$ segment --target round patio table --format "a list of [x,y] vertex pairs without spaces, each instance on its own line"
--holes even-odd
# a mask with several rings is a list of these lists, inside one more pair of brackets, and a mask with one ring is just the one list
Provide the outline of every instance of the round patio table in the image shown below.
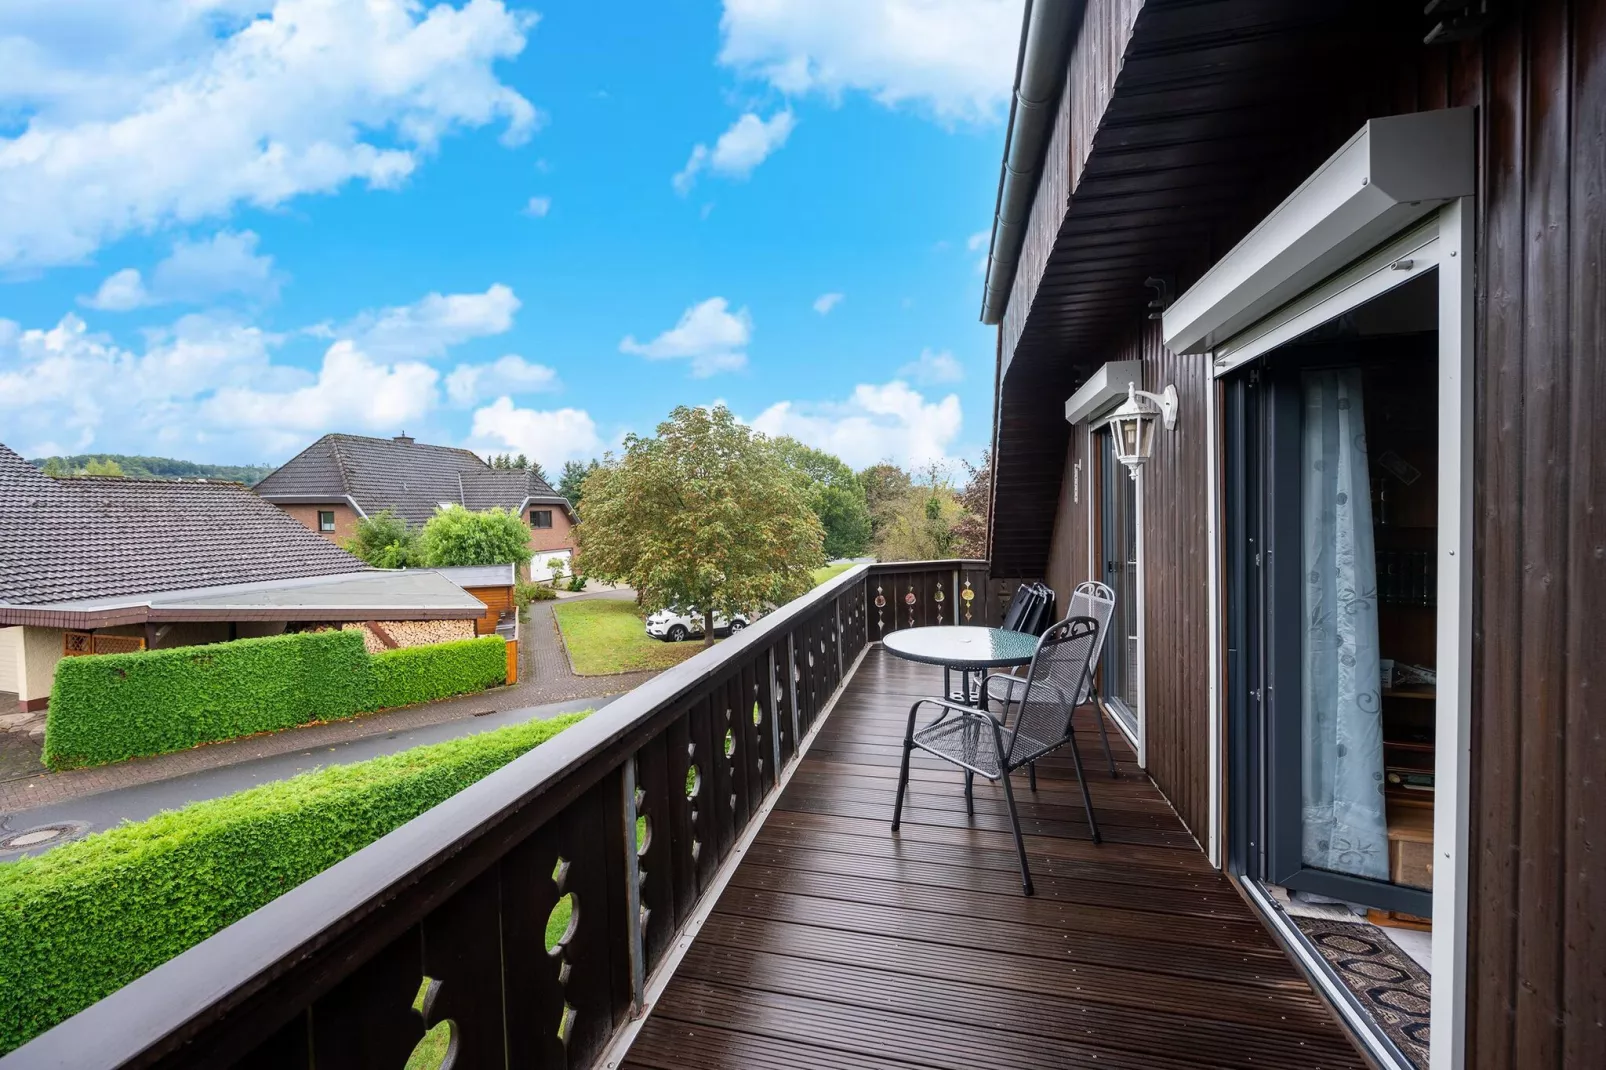
[[[945,692],[949,698],[957,698],[949,685],[948,671],[960,670],[964,684],[962,699],[968,705],[977,704],[971,696],[970,674],[975,671],[1028,664],[1035,653],[1039,639],[1034,635],[997,628],[970,626],[929,626],[903,629],[890,633],[883,638],[883,646],[894,655],[907,660],[944,666],[945,674]],[[978,698],[985,703],[985,692]]]

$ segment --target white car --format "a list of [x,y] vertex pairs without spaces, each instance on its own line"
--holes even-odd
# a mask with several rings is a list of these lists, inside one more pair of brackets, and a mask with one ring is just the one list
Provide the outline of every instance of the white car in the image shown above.
[[[693,608],[683,613],[665,609],[652,614],[646,618],[646,631],[649,636],[667,641],[676,642],[703,635],[704,619],[702,613]],[[739,613],[728,618],[722,612],[715,612],[713,620],[715,634],[733,634],[745,628],[749,622],[748,615]]]

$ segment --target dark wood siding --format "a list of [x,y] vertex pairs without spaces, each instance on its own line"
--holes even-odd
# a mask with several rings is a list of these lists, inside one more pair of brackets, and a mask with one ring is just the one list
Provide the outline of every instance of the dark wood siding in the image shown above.
[[1599,0],[1527,4],[1474,44],[1427,55],[1406,86],[1411,108],[1470,103],[1480,107],[1475,435],[1475,570],[1469,1022],[1470,1068],[1606,1066],[1606,880],[1603,705],[1597,693],[1606,673],[1600,627],[1606,607],[1606,422],[1606,281],[1601,273],[1606,224],[1606,5]]
[[1197,356],[1178,357],[1163,347],[1159,322],[1144,320],[1120,359],[1142,359],[1145,389],[1158,393],[1175,384],[1179,402],[1176,429],[1157,432],[1153,456],[1143,471],[1144,664],[1148,771],[1200,843],[1208,841],[1209,799],[1208,655],[1207,406],[1214,387],[1207,363]]

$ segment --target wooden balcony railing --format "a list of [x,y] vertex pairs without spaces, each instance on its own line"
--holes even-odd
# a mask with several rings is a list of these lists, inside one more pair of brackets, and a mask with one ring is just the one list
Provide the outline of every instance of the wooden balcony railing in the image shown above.
[[[227,1067],[401,1068],[428,1028],[451,1022],[450,1066],[589,1067],[640,1009],[651,978],[745,830],[796,756],[798,746],[869,643],[898,628],[935,623],[995,623],[1000,606],[984,562],[968,560],[857,566],[610,704],[602,711],[0,1060],[0,1068]],[[549,953],[544,931],[558,901],[572,895],[573,919],[566,937]],[[413,1007],[426,977],[430,982],[421,1013]]]

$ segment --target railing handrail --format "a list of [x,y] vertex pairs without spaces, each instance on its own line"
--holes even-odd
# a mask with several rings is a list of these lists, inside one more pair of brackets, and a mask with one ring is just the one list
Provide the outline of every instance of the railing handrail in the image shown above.
[[[0,1060],[0,1065],[88,1069],[126,1066],[142,1057],[153,1058],[180,1045],[200,1019],[215,1019],[219,1007],[239,1007],[295,965],[426,879],[441,863],[474,850],[487,831],[509,836],[504,819],[511,813],[538,807],[519,827],[534,825],[540,813],[553,813],[631,756],[630,738],[648,734],[652,724],[754,647],[763,644],[861,580],[876,566],[859,564],[770,613],[717,646],[701,652],[614,700],[605,708],[75,1015]],[[462,880],[426,896],[445,897]],[[487,849],[484,867],[499,855]]]

